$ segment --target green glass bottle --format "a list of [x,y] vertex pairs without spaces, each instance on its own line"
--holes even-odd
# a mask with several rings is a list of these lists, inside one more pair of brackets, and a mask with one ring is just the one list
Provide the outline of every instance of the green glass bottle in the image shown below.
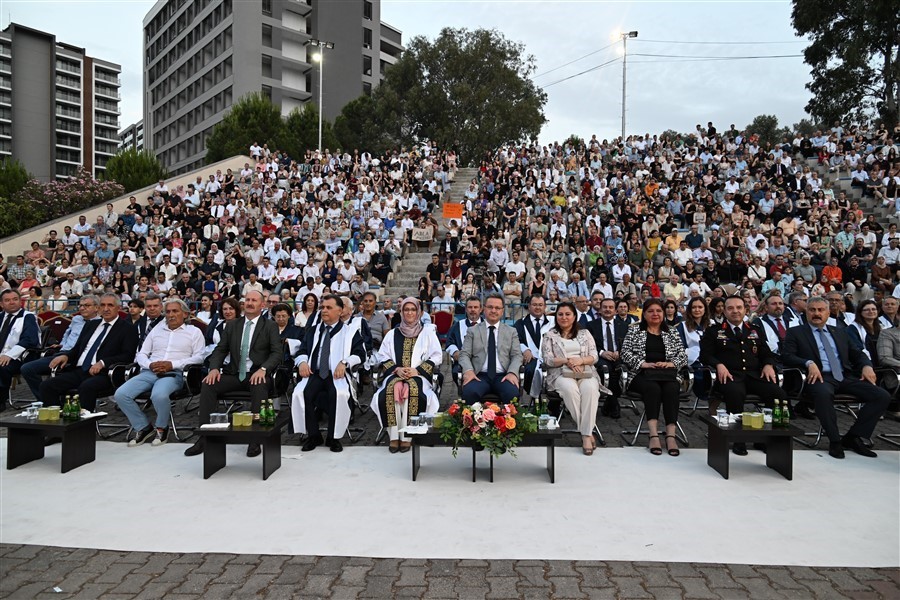
[[74,397],[72,412],[72,420],[80,420],[81,416],[81,411],[80,398],[77,393]]
[[772,421],[772,428],[780,428],[782,425],[782,410],[779,399],[774,399],[774,405]]
[[66,399],[61,412],[62,420],[67,421],[71,420],[72,410],[71,396],[67,394]]
[[789,403],[786,399],[783,404],[782,413],[781,423],[781,427],[785,428],[789,427],[790,423],[790,412]]

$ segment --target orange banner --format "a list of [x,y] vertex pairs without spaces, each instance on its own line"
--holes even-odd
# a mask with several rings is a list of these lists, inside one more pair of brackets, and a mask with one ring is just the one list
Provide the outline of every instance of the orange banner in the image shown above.
[[463,205],[460,203],[447,203],[443,205],[443,218],[446,220],[455,219],[459,220],[462,219],[463,213]]

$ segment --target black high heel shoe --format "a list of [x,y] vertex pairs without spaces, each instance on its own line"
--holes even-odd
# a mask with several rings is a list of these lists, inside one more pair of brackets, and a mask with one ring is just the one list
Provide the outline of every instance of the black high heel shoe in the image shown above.
[[[659,448],[648,447],[649,451],[654,455],[658,456],[662,454],[662,450],[661,447]],[[649,440],[655,439],[659,439],[658,435],[654,436],[649,436]]]
[[[677,446],[677,437],[674,435],[665,435],[666,439],[675,439],[675,448],[667,448],[668,455],[675,457],[680,456],[680,451]],[[668,447],[668,441],[667,444]]]

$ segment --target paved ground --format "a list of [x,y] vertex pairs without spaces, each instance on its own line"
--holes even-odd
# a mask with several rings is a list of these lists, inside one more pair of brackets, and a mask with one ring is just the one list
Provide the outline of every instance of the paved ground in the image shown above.
[[2,544],[0,548],[0,596],[7,598],[83,598],[100,599],[165,598],[174,600],[200,598],[258,598],[262,599],[315,598],[446,598],[450,599],[585,598],[636,599],[665,598],[727,599],[812,598],[895,599],[900,597],[900,571],[896,569],[861,569],[751,566],[711,564],[535,561],[419,560],[257,555],[129,553]]
[[[344,557],[139,553],[0,544],[0,598],[101,598],[105,599],[156,598],[176,599],[201,598],[457,598],[463,600],[483,598],[542,598],[689,599],[845,598],[894,600],[900,597],[900,569],[813,568],[707,564],[568,561],[505,561],[377,559]],[[609,447],[623,446],[620,430],[636,426],[639,417],[627,409],[619,421],[601,418],[597,422]],[[681,421],[693,448],[706,448],[705,427],[695,416],[682,416]],[[372,446],[379,427],[372,412],[356,416],[354,424],[367,429],[358,443]],[[187,431],[196,425],[197,412],[182,414],[180,407],[176,412],[177,423]],[[880,422],[877,433],[900,433],[900,424],[890,419]],[[811,432],[817,429],[817,421],[799,420],[795,423]],[[878,438],[874,440],[876,450],[897,450]],[[126,422],[121,413],[111,410],[108,422]],[[452,398],[452,385],[444,387],[442,406]],[[27,388],[19,386],[13,398],[29,398]],[[851,424],[850,416],[839,416],[842,432]],[[578,436],[567,436],[566,443],[573,446],[581,445]],[[298,444],[297,435],[284,437],[287,444]]]

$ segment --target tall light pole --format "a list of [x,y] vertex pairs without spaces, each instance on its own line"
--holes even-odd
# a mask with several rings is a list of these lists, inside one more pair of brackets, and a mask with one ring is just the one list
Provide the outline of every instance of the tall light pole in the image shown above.
[[631,31],[629,32],[621,32],[620,34],[623,44],[622,92],[621,132],[623,145],[625,143],[626,129],[626,83],[627,61],[627,39],[638,37],[638,31]]
[[319,63],[319,82],[318,89],[319,93],[318,104],[318,142],[317,149],[321,154],[322,148],[323,100],[323,81],[324,59],[324,50],[334,48],[334,43],[311,38],[306,44],[308,46],[317,46],[319,50],[311,59]]

